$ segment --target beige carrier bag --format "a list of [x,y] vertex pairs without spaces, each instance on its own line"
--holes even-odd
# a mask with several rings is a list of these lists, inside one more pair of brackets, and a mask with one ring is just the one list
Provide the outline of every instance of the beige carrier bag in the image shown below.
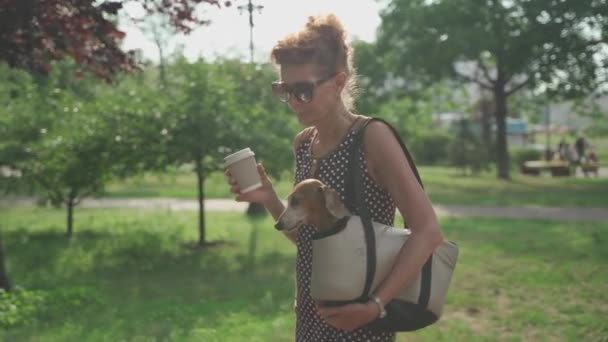
[[[361,168],[357,163],[362,144],[362,137],[366,126],[372,121],[384,122],[392,130],[409,162],[421,186],[422,182],[411,156],[397,133],[392,126],[383,120],[374,118],[367,121],[357,132],[350,155],[350,174],[347,179],[346,189],[351,192],[346,198],[356,198],[356,207],[350,206],[350,211],[359,215],[350,217],[343,227],[314,237],[311,286],[311,295],[314,300],[321,301],[326,305],[340,305],[353,302],[365,302],[369,300],[369,296],[391,271],[397,256],[403,245],[410,235],[410,230],[388,226],[372,221],[363,199],[363,178]],[[445,240],[432,254],[422,268],[416,280],[395,298],[385,305],[386,316],[370,323],[382,331],[410,331],[420,329],[437,321],[442,314],[448,291],[457,260],[459,249],[455,243]]]

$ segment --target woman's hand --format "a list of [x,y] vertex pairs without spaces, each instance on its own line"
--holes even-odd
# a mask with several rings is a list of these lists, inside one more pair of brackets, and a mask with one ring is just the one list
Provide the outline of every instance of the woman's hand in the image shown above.
[[239,202],[252,202],[266,205],[274,200],[276,197],[273,186],[266,173],[262,164],[258,162],[257,169],[262,183],[262,187],[243,194],[240,193],[240,189],[235,178],[231,176],[229,170],[225,170],[225,175],[229,178],[230,191],[236,196],[235,200]]
[[375,320],[380,314],[378,306],[372,302],[365,303],[357,303],[334,307],[320,307],[318,304],[316,307],[319,314],[328,324],[340,330],[353,331]]

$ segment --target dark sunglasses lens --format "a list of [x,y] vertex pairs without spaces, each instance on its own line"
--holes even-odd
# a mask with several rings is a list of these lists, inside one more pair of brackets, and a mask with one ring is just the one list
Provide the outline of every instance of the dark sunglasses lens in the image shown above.
[[285,84],[277,82],[272,84],[272,90],[275,95],[279,100],[283,102],[287,102],[289,99],[289,93],[286,88]]
[[301,83],[298,83],[294,85],[293,93],[296,98],[301,102],[308,103],[312,101],[314,85],[311,83],[305,82]]

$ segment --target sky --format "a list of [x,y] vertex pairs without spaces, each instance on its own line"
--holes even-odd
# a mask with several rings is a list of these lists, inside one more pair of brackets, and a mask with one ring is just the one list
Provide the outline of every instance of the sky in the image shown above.
[[[265,6],[260,12],[254,12],[254,59],[259,62],[268,61],[269,52],[277,41],[287,34],[302,29],[310,15],[333,13],[341,20],[351,39],[374,41],[377,27],[380,23],[379,10],[382,6],[375,0],[254,0],[252,4]],[[204,17],[212,20],[212,24],[197,29],[187,36],[178,36],[172,39],[168,49],[172,50],[178,45],[182,45],[184,49],[183,53],[189,60],[194,60],[201,56],[209,60],[217,56],[240,57],[249,61],[249,15],[247,11],[240,12],[236,6],[247,5],[247,0],[233,0],[231,7],[219,9],[213,6],[203,5]],[[158,52],[151,40],[135,25],[124,19],[119,26],[127,33],[123,45],[126,50],[141,49],[146,59],[158,61]],[[130,15],[137,17],[143,14],[136,5],[127,3],[126,10]]]

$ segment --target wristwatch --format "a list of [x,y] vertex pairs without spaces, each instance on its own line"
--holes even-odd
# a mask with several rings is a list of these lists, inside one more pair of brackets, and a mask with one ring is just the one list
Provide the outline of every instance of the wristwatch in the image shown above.
[[372,295],[369,296],[372,301],[379,307],[380,311],[379,318],[384,318],[387,314],[383,303],[382,300],[378,297],[372,294]]

